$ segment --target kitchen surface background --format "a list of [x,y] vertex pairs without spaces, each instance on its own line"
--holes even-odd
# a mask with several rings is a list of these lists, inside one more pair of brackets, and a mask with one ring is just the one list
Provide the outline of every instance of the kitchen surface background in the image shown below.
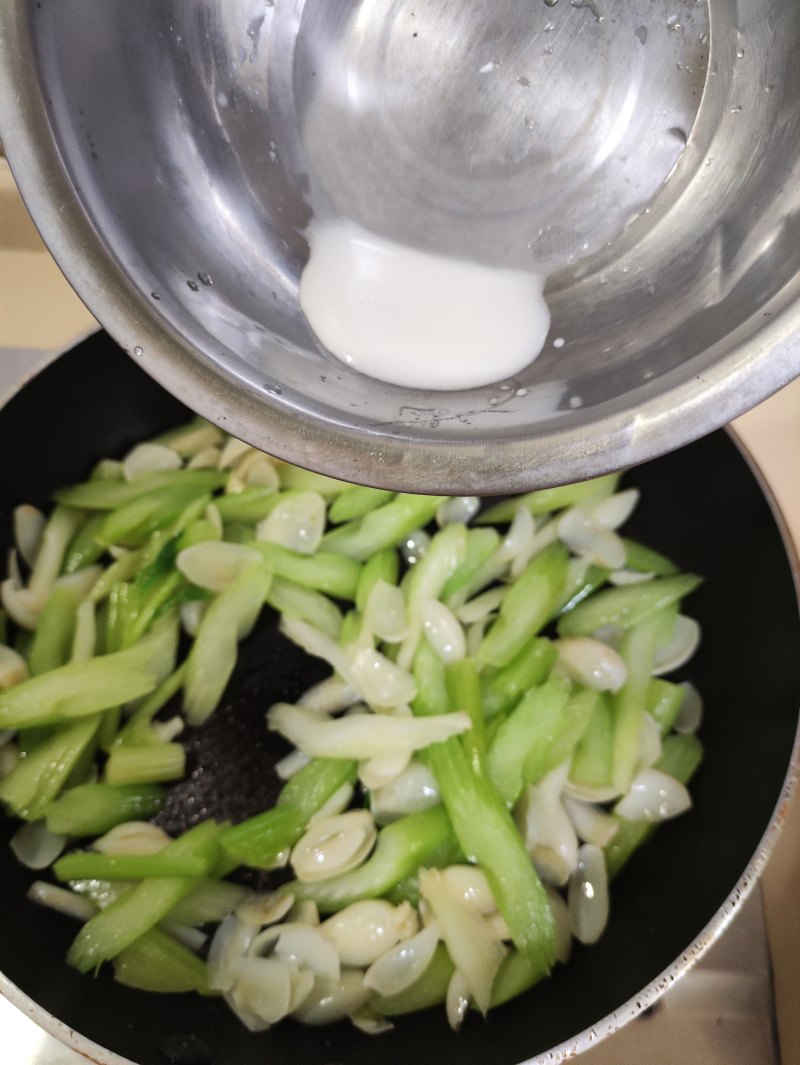
[[[792,804],[780,841],[763,877],[761,891],[755,892],[731,927],[698,966],[676,986],[653,1013],[625,1029],[581,1058],[587,1065],[755,1065],[800,1065],[800,803]],[[0,158],[0,402],[54,353],[63,351],[97,327],[44,248],[25,211],[5,162]],[[737,421],[734,427],[759,464],[778,501],[794,544],[800,546],[800,379]],[[0,1028],[4,1049],[1,1058],[10,1065],[78,1065],[85,1060],[44,1034],[26,1017],[0,998]]]

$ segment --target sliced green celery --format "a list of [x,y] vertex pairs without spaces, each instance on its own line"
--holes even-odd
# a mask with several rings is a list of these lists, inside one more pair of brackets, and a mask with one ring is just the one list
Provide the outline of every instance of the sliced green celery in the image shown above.
[[363,566],[360,574],[356,591],[355,604],[358,611],[363,615],[372,589],[379,580],[393,586],[397,585],[399,574],[399,560],[397,552],[394,548],[389,547],[376,552],[367,559]]
[[511,710],[528,690],[544,682],[551,670],[558,656],[557,651],[551,641],[544,637],[533,636],[505,666],[493,671],[487,671],[482,674],[483,706],[486,720],[490,720]]
[[144,746],[123,745],[112,747],[104,770],[105,780],[108,784],[117,786],[149,784],[179,780],[185,776],[186,755],[184,748],[179,743],[167,743],[155,744],[151,743]]
[[567,574],[568,552],[562,544],[552,544],[540,551],[510,587],[500,607],[499,615],[489,629],[478,649],[477,660],[481,665],[505,666],[546,623],[561,600]]
[[353,485],[341,491],[331,503],[328,512],[328,518],[331,523],[338,524],[361,517],[394,498],[394,493],[385,490],[363,486]]
[[96,714],[57,729],[25,756],[7,776],[0,781],[0,799],[18,816],[31,821],[42,817],[46,809],[58,796],[86,748],[94,742],[101,718]]
[[605,625],[629,628],[643,620],[657,610],[677,602],[697,588],[702,582],[702,578],[692,574],[683,574],[675,576],[657,577],[650,581],[606,589],[581,603],[561,618],[558,624],[559,636],[590,635]]
[[338,639],[342,626],[342,613],[332,600],[321,593],[280,577],[274,577],[270,585],[266,598],[268,605],[281,614],[297,617],[313,625],[334,639]]
[[225,483],[227,476],[226,471],[210,470],[167,470],[144,475],[130,482],[124,481],[95,480],[63,489],[56,493],[56,497],[61,503],[83,509],[113,511],[152,493],[171,492],[180,492],[186,489],[201,493],[212,491]]
[[196,879],[208,876],[213,871],[216,855],[175,855],[169,853],[169,847],[162,852],[151,854],[107,854],[90,851],[78,851],[65,855],[56,861],[53,868],[56,877],[63,881],[86,879],[111,880],[134,880],[173,877],[187,877]]
[[[69,951],[67,962],[83,973],[98,967],[101,963],[114,957],[167,917],[174,906],[191,892],[198,882],[194,879],[169,877],[146,880],[135,885],[89,920],[79,933]],[[217,827],[212,821],[206,821],[188,831],[161,852],[165,855],[196,857],[215,859],[219,852]]]
[[114,972],[116,981],[128,987],[162,994],[196,992],[202,995],[216,994],[209,988],[208,968],[204,961],[166,932],[158,928],[152,928],[118,954],[114,961]]
[[447,814],[442,807],[436,807],[408,815],[386,826],[379,831],[376,846],[370,857],[359,868],[324,880],[312,882],[290,881],[284,888],[297,898],[314,900],[322,912],[335,912],[361,899],[378,898],[387,894],[401,881],[426,865],[452,838],[452,828]]
[[550,513],[587,500],[598,501],[612,494],[616,489],[620,475],[612,474],[590,480],[553,488],[542,489],[520,496],[515,496],[494,505],[481,513],[477,519],[477,524],[500,524],[512,521],[518,507],[523,506],[534,516]]
[[358,519],[341,525],[325,534],[322,541],[322,550],[336,553],[358,561],[364,561],[377,551],[387,547],[399,546],[408,535],[432,520],[438,508],[448,498],[444,496],[423,496],[406,494],[400,495]]
[[194,725],[201,725],[216,708],[235,666],[238,653],[238,643],[252,628],[260,613],[269,589],[272,573],[267,563],[258,563],[248,567],[236,577],[230,586],[212,601],[202,621],[187,660],[184,693],[184,705],[188,721]]
[[354,600],[361,570],[360,564],[343,556],[320,550],[313,555],[303,555],[271,542],[253,541],[249,545],[259,550],[277,577],[293,581],[301,586],[317,590],[338,599]]
[[57,668],[70,660],[76,624],[77,610],[82,598],[79,590],[69,583],[56,586],[50,595],[38,619],[28,657],[30,675],[36,676]]
[[148,820],[156,814],[163,804],[164,790],[156,785],[124,786],[113,786],[102,783],[89,783],[71,788],[44,809],[43,814],[50,832],[76,837],[99,836],[117,825],[130,821]]
[[97,533],[104,519],[102,513],[91,516],[79,529],[69,544],[65,554],[62,568],[65,574],[72,574],[96,562],[103,555],[104,547],[96,541]]
[[626,555],[625,564],[627,568],[647,573],[652,573],[658,576],[671,576],[679,573],[679,568],[668,558],[656,551],[632,539],[622,537]]

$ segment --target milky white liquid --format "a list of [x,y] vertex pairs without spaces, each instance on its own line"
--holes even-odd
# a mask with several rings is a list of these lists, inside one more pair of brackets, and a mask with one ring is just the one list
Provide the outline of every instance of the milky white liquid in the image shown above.
[[534,273],[489,267],[415,250],[382,238],[348,220],[314,223],[309,234],[310,256],[300,281],[300,305],[315,335],[329,351],[356,370],[382,380],[411,388],[457,390],[490,384],[512,376],[527,366],[542,350],[551,319],[543,296],[544,278]]

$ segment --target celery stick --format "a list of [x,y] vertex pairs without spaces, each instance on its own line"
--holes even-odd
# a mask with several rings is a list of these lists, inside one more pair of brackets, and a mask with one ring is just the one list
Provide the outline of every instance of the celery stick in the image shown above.
[[[493,528],[469,528],[467,533],[465,558],[448,579],[442,589],[441,598],[448,606],[461,605],[468,596],[461,595],[495,552],[500,543],[500,534]],[[459,600],[456,604],[451,598],[459,595]]]
[[[610,879],[618,874],[636,849],[646,842],[659,825],[646,821],[631,821],[614,813],[618,826],[617,832],[604,849],[608,875]],[[703,756],[703,749],[699,740],[693,735],[673,735],[665,738],[660,759],[656,764],[658,768],[679,780],[684,784],[688,784],[701,764]]]
[[399,559],[395,548],[385,548],[373,554],[364,564],[360,573],[355,596],[355,604],[358,611],[363,615],[370,594],[376,583],[381,580],[393,586],[397,584],[399,572]]
[[244,886],[223,880],[207,879],[202,881],[170,911],[170,921],[195,927],[220,922],[251,896],[252,892]]
[[513,950],[503,960],[496,976],[492,990],[491,1001],[491,1007],[497,1007],[522,994],[548,975],[547,971],[542,966],[536,967],[531,965],[530,960],[519,951]]
[[221,445],[225,438],[221,429],[198,416],[185,425],[167,431],[153,438],[150,442],[162,444],[177,452],[184,459],[192,457],[208,447]]
[[151,587],[148,593],[140,590],[134,611],[129,612],[126,618],[122,636],[122,647],[131,647],[140,641],[155,619],[173,602],[180,589],[186,585],[185,579],[179,571],[173,571],[162,577],[155,587]]
[[246,568],[225,591],[212,601],[202,621],[187,660],[184,705],[188,721],[194,725],[201,725],[216,708],[235,666],[238,652],[238,642],[251,630],[261,611],[272,577],[270,567],[262,562]]
[[549,968],[554,960],[554,935],[553,920],[546,894],[509,812],[505,807],[489,781],[473,772],[459,739],[453,738],[428,748],[427,761],[436,778],[443,801],[452,822],[454,832],[468,860],[477,862],[486,876],[499,910],[505,920],[515,944],[536,968]]
[[142,476],[131,482],[121,481],[95,480],[64,489],[56,493],[56,499],[67,505],[84,509],[113,511],[154,492],[193,490],[198,493],[209,492],[222,486],[228,477],[226,471],[208,470],[169,470],[156,472]]
[[424,811],[408,815],[380,829],[374,851],[364,864],[353,870],[325,880],[313,882],[291,881],[283,887],[297,898],[314,900],[322,912],[335,912],[361,899],[383,897],[402,880],[427,864],[431,856],[436,854],[452,838],[452,828],[447,814],[442,807],[435,807]]
[[201,517],[187,524],[179,538],[178,547],[179,551],[198,543],[221,540],[221,536],[217,527],[212,521],[205,517]]
[[94,741],[99,725],[99,716],[95,715],[58,729],[26,755],[6,777],[0,780],[0,798],[17,816],[30,820],[39,819],[49,805],[58,795],[84,751]]
[[59,504],[53,511],[47,521],[43,531],[41,541],[29,579],[28,585],[32,592],[50,592],[62,568],[65,554],[69,544],[84,520],[84,516],[78,511]]
[[407,495],[398,496],[362,517],[346,523],[323,535],[322,546],[324,551],[332,551],[358,561],[364,561],[377,551],[387,547],[399,546],[408,535],[432,520],[438,508],[448,497]]
[[664,610],[671,612],[675,608],[667,607],[649,615],[640,623],[626,630],[619,651],[628,668],[628,675],[624,684],[612,698],[614,727],[612,753],[612,783],[621,795],[626,792],[634,775],[640,749],[640,733],[652,671],[654,652],[663,635],[665,615]]
[[339,555],[320,551],[313,555],[302,555],[274,543],[255,541],[248,544],[260,551],[276,576],[290,580],[302,586],[317,590],[338,599],[354,600],[361,570],[359,563]]
[[541,760],[543,751],[549,749],[561,725],[562,715],[571,691],[569,682],[554,676],[545,684],[529,691],[499,727],[488,753],[488,774],[500,797],[510,806],[514,805],[522,791],[526,776],[532,781],[538,775],[532,767],[526,775],[526,767],[532,756]]
[[341,492],[352,488],[351,483],[330,477],[284,462],[278,462],[277,468],[283,488],[317,492],[327,500],[332,499]]
[[344,783],[354,784],[357,776],[357,762],[345,759],[315,758],[305,765],[285,783],[278,797],[278,806],[286,805],[294,807],[300,811],[307,822]]
[[480,514],[476,520],[478,524],[499,524],[512,521],[518,507],[523,506],[534,516],[550,513],[587,500],[597,501],[610,495],[615,491],[620,475],[613,474],[578,483],[552,488],[542,489],[517,497],[513,497],[496,504]]
[[568,552],[561,544],[552,544],[540,551],[510,587],[501,605],[499,614],[482,641],[477,654],[478,663],[485,665],[505,666],[543,626],[553,613],[561,599],[567,574]]
[[626,628],[633,626],[661,608],[677,602],[700,585],[703,579],[691,573],[674,576],[659,577],[647,582],[606,589],[580,604],[561,618],[558,624],[559,635],[590,635],[603,626],[610,625]]
[[205,995],[215,994],[209,987],[207,966],[205,962],[163,930],[153,928],[123,950],[114,960],[114,972],[116,981],[128,987],[162,994],[196,992]]
[[308,820],[298,809],[289,805],[283,805],[265,811],[235,826],[225,829],[220,836],[220,843],[226,855],[240,864],[255,868],[268,870],[284,864],[284,854],[301,838]]
[[153,532],[165,528],[179,518],[189,506],[201,499],[210,499],[203,489],[189,486],[165,488],[141,496],[109,513],[96,533],[97,542],[105,546],[117,545],[140,547]]
[[483,718],[480,682],[477,670],[472,659],[466,658],[446,666],[446,687],[449,706],[467,713],[472,723],[471,728],[464,734],[462,742],[466,753],[474,770],[479,773],[484,770],[487,756],[484,718]]
[[337,637],[339,644],[343,647],[355,642],[359,639],[363,630],[364,620],[360,612],[356,610],[350,610],[343,616],[343,622]]
[[102,783],[90,783],[71,788],[44,809],[43,814],[50,832],[77,837],[102,835],[117,825],[134,820],[148,820],[158,812],[163,803],[164,790],[154,785],[124,786],[113,786]]
[[542,683],[547,677],[557,658],[557,651],[551,642],[543,637],[533,636],[522,648],[508,664],[497,670],[482,676],[483,702],[485,720],[490,720],[501,714],[509,712],[529,689]]
[[132,551],[127,552],[109,566],[99,578],[91,590],[89,598],[94,602],[98,603],[107,598],[118,584],[128,581],[136,572],[141,562],[143,554],[142,550]]
[[647,711],[654,719],[658,725],[662,735],[665,736],[671,729],[677,717],[686,694],[682,686],[666,680],[660,677],[655,677],[650,680],[647,691],[645,707]]
[[266,598],[268,605],[281,614],[300,618],[318,628],[334,639],[338,639],[342,626],[342,613],[333,601],[321,593],[280,577],[274,577],[270,585]]
[[75,627],[77,611],[81,598],[79,591],[68,583],[56,587],[49,597],[39,617],[29,652],[28,660],[30,675],[36,676],[61,666],[70,660]]
[[447,989],[455,968],[447,950],[443,943],[439,943],[428,966],[420,976],[406,990],[390,996],[375,994],[369,1000],[370,1007],[383,1016],[397,1016],[430,1008],[444,1002],[446,998]]
[[573,692],[563,709],[557,728],[550,743],[531,750],[526,759],[523,774],[526,783],[536,783],[546,774],[570,759],[576,746],[586,731],[601,700],[600,692],[585,688]]
[[338,524],[361,517],[394,498],[396,493],[371,487],[354,485],[343,490],[331,503],[328,512],[328,518],[331,523]]
[[123,463],[120,461],[107,458],[103,458],[98,461],[92,469],[89,480],[94,481],[124,481],[124,476]]
[[215,856],[179,855],[170,855],[168,847],[163,852],[152,854],[113,855],[87,851],[72,852],[54,862],[53,870],[58,879],[64,881],[84,879],[133,880],[172,877],[182,877],[199,878],[208,876],[213,870]]
[[94,563],[102,556],[104,548],[96,541],[96,535],[104,519],[102,514],[96,514],[89,518],[77,532],[69,544],[65,554],[62,570],[66,574],[72,574]]
[[116,737],[115,745],[144,746],[151,743],[161,742],[151,728],[152,721],[155,716],[184,685],[186,664],[184,661],[148,695],[140,702]]
[[647,573],[652,573],[658,576],[671,576],[679,573],[679,568],[668,558],[656,551],[632,539],[622,537],[626,553],[625,564],[627,568]]
[[258,486],[239,493],[231,493],[215,498],[215,504],[224,523],[241,523],[247,525],[255,525],[268,514],[285,493],[278,493],[275,488],[268,486]]
[[106,783],[114,786],[147,784],[179,780],[185,776],[186,757],[184,748],[179,743],[161,743],[138,747],[130,745],[112,747],[105,767],[104,774]]
[[562,600],[555,612],[557,614],[564,614],[575,608],[578,604],[592,596],[606,582],[609,571],[598,566],[592,565],[583,573],[578,572],[575,578],[571,580],[568,577]]
[[[168,916],[172,908],[196,886],[197,880],[171,877],[143,881],[131,888],[86,923],[71,946],[67,961],[81,972],[87,972],[98,967],[103,961],[111,959]],[[161,852],[166,856],[192,856],[216,858],[219,851],[217,840],[218,828],[213,822],[206,821],[188,831]]]
[[177,640],[177,626],[169,619],[164,619],[136,647],[83,661],[72,662],[38,677],[34,677],[0,693],[0,728],[24,728],[40,724],[49,724],[89,715],[148,694],[173,667]]
[[601,693],[594,712],[583,735],[576,745],[571,764],[569,778],[573,783],[592,788],[608,787],[611,783],[612,775],[612,756],[614,727],[613,712],[610,695]]

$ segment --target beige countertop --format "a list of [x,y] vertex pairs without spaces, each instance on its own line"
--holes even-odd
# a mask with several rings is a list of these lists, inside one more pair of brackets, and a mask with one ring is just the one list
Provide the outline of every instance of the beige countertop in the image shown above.
[[[59,351],[68,347],[95,326],[94,320],[71,290],[43,247],[25,214],[4,161],[0,160],[0,349],[29,349]],[[781,839],[763,877],[763,892],[772,962],[783,1065],[800,1065],[800,1013],[796,1008],[800,998],[800,910],[798,888],[800,881],[800,805],[796,801],[790,810]],[[736,428],[762,469],[778,501],[795,544],[800,544],[800,379],[737,421]],[[55,1050],[39,1060],[54,1065],[62,1060]],[[620,1057],[618,1065],[627,1065],[627,1058]]]

